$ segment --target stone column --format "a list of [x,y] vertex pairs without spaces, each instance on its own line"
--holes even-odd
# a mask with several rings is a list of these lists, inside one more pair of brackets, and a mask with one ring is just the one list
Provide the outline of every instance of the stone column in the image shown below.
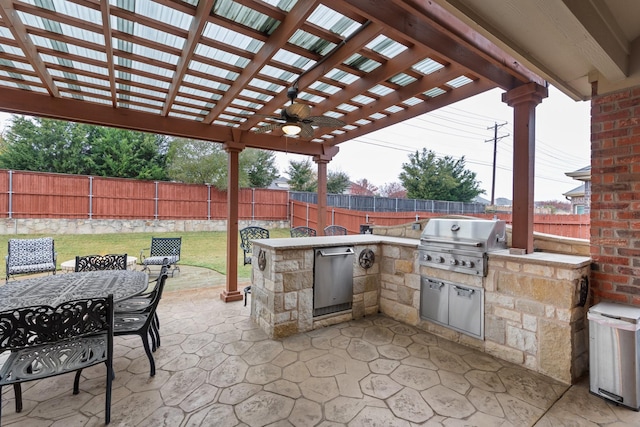
[[508,91],[502,95],[502,100],[514,109],[514,146],[513,169],[512,236],[512,248],[521,250],[525,253],[533,253],[534,182],[535,148],[535,108],[542,100],[548,96],[548,89],[533,82],[531,82]]

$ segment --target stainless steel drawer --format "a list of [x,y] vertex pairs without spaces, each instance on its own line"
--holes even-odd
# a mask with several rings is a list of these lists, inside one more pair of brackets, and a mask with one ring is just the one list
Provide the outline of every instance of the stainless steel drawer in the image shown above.
[[449,318],[449,299],[448,286],[445,282],[425,277],[421,277],[421,305],[420,312],[422,317],[426,319],[431,320],[447,325]]
[[483,338],[483,290],[479,288],[454,284],[449,285],[449,325],[454,328],[480,338]]

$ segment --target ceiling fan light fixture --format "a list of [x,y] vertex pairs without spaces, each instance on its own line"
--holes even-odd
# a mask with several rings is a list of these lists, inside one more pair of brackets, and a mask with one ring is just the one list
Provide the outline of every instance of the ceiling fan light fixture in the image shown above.
[[282,126],[282,130],[285,134],[289,136],[293,136],[298,135],[301,131],[302,130],[300,126],[294,123],[286,123],[286,124]]

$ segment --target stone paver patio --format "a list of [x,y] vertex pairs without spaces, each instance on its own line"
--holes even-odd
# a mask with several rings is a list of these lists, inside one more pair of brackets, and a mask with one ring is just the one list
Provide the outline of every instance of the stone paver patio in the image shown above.
[[[149,378],[148,363],[138,337],[117,337],[115,351],[116,376],[113,387],[112,426],[396,426],[640,426],[640,413],[618,407],[588,393],[588,378],[571,387],[382,316],[375,316],[298,335],[282,340],[271,340],[249,320],[250,306],[244,307],[242,301],[224,304],[219,297],[222,287],[167,291],[160,305],[162,346],[155,353],[157,375]],[[15,414],[12,387],[4,387],[2,398],[2,421],[4,426],[95,426],[104,424],[104,366],[85,369],[79,395],[72,395],[73,374],[23,384],[24,411]]]

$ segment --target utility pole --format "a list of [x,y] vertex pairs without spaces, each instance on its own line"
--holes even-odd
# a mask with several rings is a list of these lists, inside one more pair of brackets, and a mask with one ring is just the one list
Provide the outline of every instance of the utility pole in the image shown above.
[[485,140],[487,142],[494,141],[493,160],[492,182],[491,199],[491,206],[495,206],[495,188],[496,168],[497,146],[497,142],[501,139],[505,137],[509,136],[509,134],[501,135],[503,136],[498,137],[498,128],[503,126],[507,124],[507,122],[500,124],[494,123],[494,127],[488,127],[487,129],[494,128],[494,135],[493,139]]

